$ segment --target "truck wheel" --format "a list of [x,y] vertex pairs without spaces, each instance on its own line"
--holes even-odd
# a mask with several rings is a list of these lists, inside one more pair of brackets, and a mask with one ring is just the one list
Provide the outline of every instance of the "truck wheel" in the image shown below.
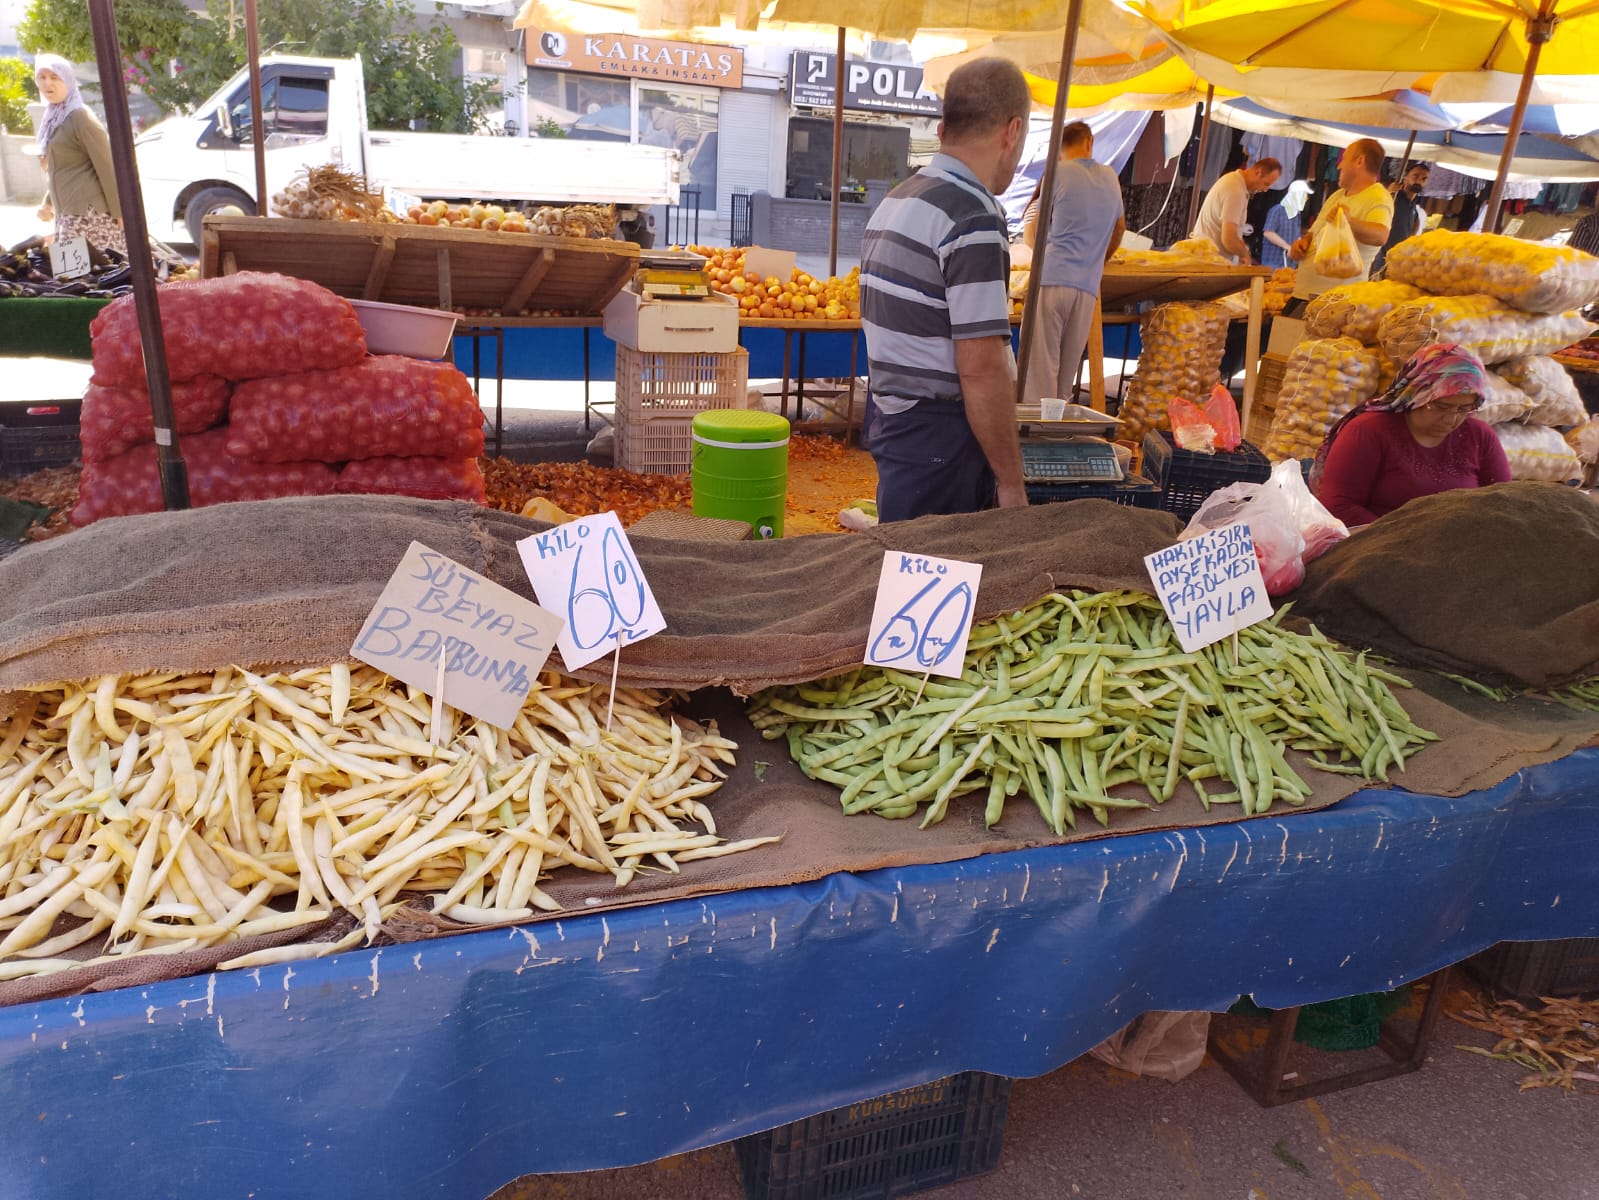
[[641,214],[637,219],[620,222],[617,229],[622,240],[635,243],[642,249],[647,250],[653,247],[655,236],[654,231],[648,227],[647,217]]
[[234,207],[247,215],[256,215],[255,202],[242,192],[230,187],[209,187],[201,190],[192,197],[185,210],[185,223],[192,242],[198,247],[201,242],[203,217]]

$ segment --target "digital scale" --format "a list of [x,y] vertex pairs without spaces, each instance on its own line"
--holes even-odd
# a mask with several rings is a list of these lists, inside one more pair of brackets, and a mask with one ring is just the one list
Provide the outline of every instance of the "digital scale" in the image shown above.
[[707,273],[708,260],[703,256],[684,250],[668,250],[643,250],[639,256],[639,267],[635,275],[637,289],[641,295],[656,299],[698,299],[711,295],[710,279]]
[[1113,436],[1121,420],[1081,405],[1067,405],[1061,420],[1041,420],[1039,414],[1040,404],[1017,404],[1016,415],[1022,437],[1021,446],[1024,478],[1027,482],[1056,484],[1117,482],[1123,479],[1123,472],[1109,437]]
[[1024,441],[1021,446],[1024,481],[1034,483],[1083,483],[1116,482],[1122,480],[1123,473],[1113,447],[1109,442],[1099,438],[1083,437],[1044,441]]

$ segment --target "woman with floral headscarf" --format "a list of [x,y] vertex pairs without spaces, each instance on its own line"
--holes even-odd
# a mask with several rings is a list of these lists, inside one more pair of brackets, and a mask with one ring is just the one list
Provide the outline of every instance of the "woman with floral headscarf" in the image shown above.
[[93,246],[112,249],[127,254],[108,135],[104,127],[84,105],[71,63],[57,55],[39,54],[34,63],[36,85],[47,106],[37,132],[37,142],[46,162],[50,194],[38,213],[42,220],[54,219],[57,238],[63,240],[82,236]]
[[1318,451],[1310,480],[1312,489],[1331,513],[1350,526],[1367,524],[1418,497],[1449,490],[1509,482],[1511,475],[1504,451],[1491,427],[1469,415],[1481,407],[1486,390],[1485,367],[1471,350],[1453,343],[1432,343],[1413,354],[1385,393],[1356,407],[1332,428]]

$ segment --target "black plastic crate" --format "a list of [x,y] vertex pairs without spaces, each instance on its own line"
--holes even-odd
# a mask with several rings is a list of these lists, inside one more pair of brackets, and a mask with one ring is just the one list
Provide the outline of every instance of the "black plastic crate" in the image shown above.
[[1525,1002],[1534,1002],[1541,997],[1580,999],[1599,997],[1599,938],[1527,942],[1501,942],[1466,961],[1466,968],[1471,975],[1495,993]]
[[999,1160],[1012,1081],[1007,1077],[967,1072],[809,1118],[734,1142],[749,1200],[883,1200],[977,1175],[995,1167]]
[[1161,489],[1154,483],[1138,475],[1129,474],[1119,481],[1104,481],[1073,483],[1026,483],[1026,493],[1030,504],[1052,503],[1086,499],[1102,499],[1126,506],[1154,509],[1161,508]]
[[11,404],[0,406],[0,475],[24,475],[46,468],[66,465],[77,461],[81,455],[79,428],[80,401],[60,401],[45,403]]
[[1236,482],[1264,482],[1271,476],[1271,463],[1261,451],[1247,441],[1242,441],[1236,451],[1204,454],[1176,448],[1170,432],[1153,431],[1146,434],[1143,445],[1145,471],[1162,492],[1160,506],[1187,522],[1211,493]]

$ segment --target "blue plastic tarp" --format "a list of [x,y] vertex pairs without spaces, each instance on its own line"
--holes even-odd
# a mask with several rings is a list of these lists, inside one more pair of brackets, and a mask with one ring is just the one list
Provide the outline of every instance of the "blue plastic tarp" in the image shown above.
[[1193,830],[1135,835],[645,906],[0,1011],[0,1088],[13,1114],[0,1145],[0,1199],[56,1200],[118,1191],[137,1196],[272,1198],[346,1194],[405,1198],[485,1196],[521,1173],[594,1169],[646,1161],[739,1136],[964,1069],[1031,1077],[1065,1064],[1145,1010],[1223,1009],[1243,993],[1273,1008],[1392,988],[1500,941],[1599,936],[1599,749],[1588,749],[1461,799],[1369,790],[1327,810]]

